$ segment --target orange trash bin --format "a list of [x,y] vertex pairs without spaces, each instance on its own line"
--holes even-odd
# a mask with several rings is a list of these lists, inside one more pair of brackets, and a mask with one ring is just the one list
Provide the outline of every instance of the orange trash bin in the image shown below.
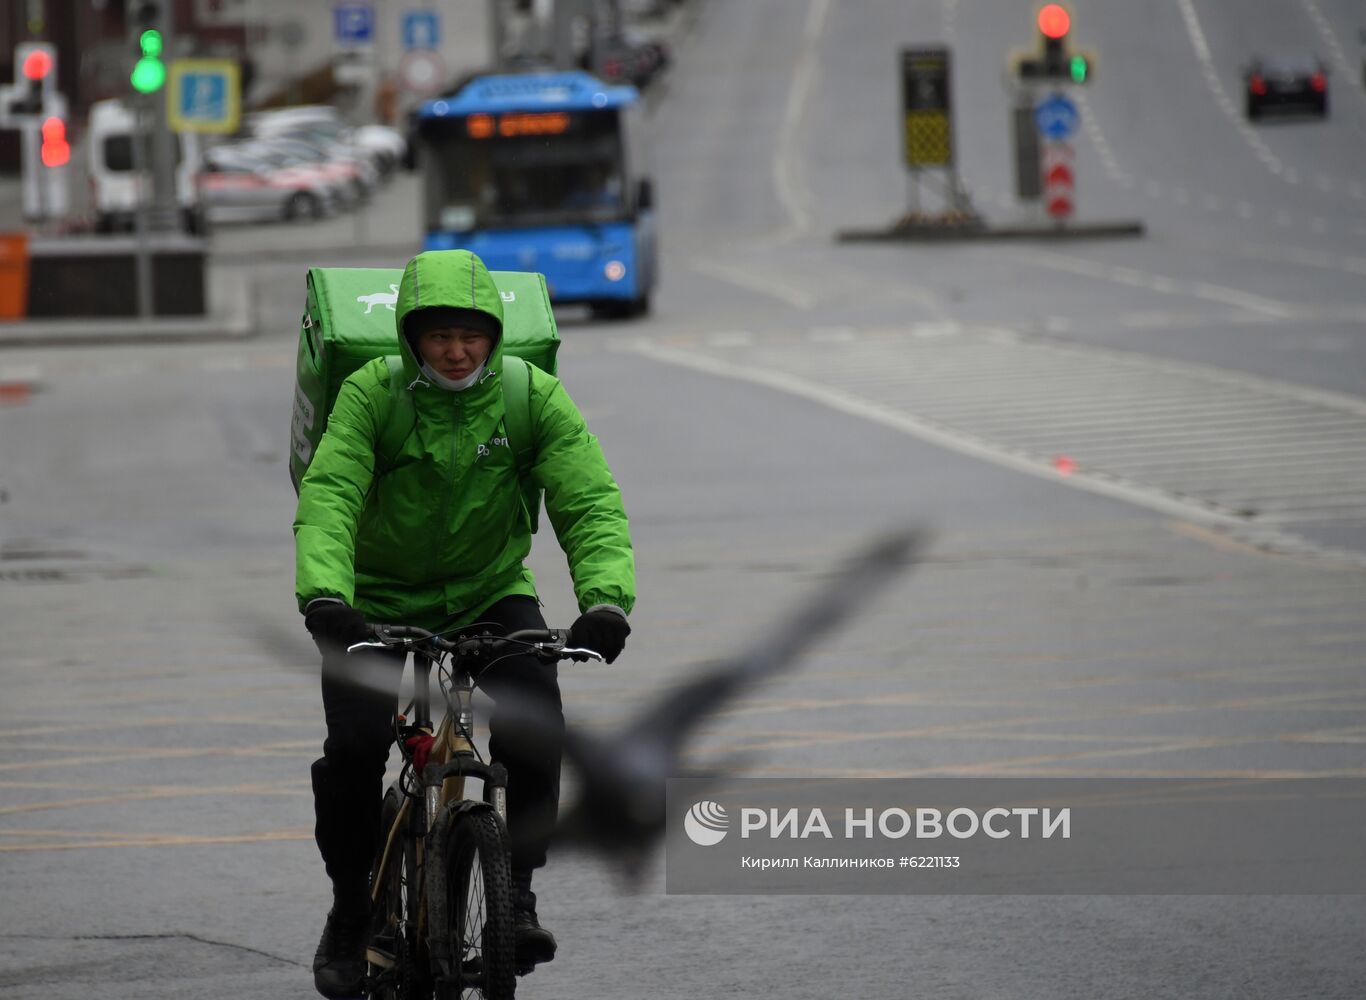
[[26,315],[29,277],[28,236],[22,233],[0,234],[0,320],[22,318]]

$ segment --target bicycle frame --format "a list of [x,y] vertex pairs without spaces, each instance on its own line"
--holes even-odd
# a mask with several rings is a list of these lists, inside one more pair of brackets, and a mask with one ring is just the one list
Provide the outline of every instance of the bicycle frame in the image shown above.
[[[468,775],[482,780],[486,802],[506,825],[506,769],[500,764],[490,764],[478,760],[475,748],[469,737],[473,730],[472,681],[467,670],[460,668],[453,674],[451,687],[446,691],[447,709],[434,735],[434,743],[422,775],[424,816],[412,833],[417,841],[419,867],[426,871],[425,844],[427,833],[447,803],[465,800],[465,780]],[[413,703],[414,727],[431,732],[430,701],[430,673],[434,658],[424,652],[414,651],[413,656],[415,690]],[[403,804],[388,831],[371,890],[372,904],[377,903],[384,885],[383,873],[387,871],[394,847],[407,823],[414,799],[405,794]],[[419,906],[419,913],[425,916],[427,907]],[[425,928],[418,926],[419,936]]]
[[[385,834],[371,886],[371,899],[376,917],[365,959],[378,971],[367,982],[368,993],[391,998],[406,995],[405,984],[436,985],[439,998],[472,986],[471,976],[495,998],[510,998],[515,988],[511,898],[508,869],[511,854],[506,823],[507,771],[503,765],[481,761],[473,742],[473,664],[507,643],[558,659],[602,659],[595,651],[565,647],[563,631],[525,630],[504,637],[487,635],[466,637],[453,642],[412,626],[373,626],[378,641],[353,644],[348,651],[371,647],[412,651],[415,683],[411,725],[403,721],[395,734],[403,745],[417,732],[431,739],[415,790],[406,771],[385,795]],[[453,657],[440,685],[446,709],[433,733],[430,685],[431,668],[448,653]],[[486,898],[481,887],[474,897],[487,917],[476,925],[477,938],[468,937],[470,911],[460,906],[474,877],[489,879],[490,893]],[[471,798],[465,785],[469,777],[482,782],[482,798]],[[498,917],[488,916],[495,901]]]

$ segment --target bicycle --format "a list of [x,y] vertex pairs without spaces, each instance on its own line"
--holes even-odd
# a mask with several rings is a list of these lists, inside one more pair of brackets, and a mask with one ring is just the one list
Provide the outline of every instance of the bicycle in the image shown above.
[[[531,970],[516,964],[509,846],[506,822],[506,771],[500,764],[484,762],[475,747],[472,705],[475,664],[490,665],[502,656],[529,651],[547,659],[602,660],[596,651],[566,647],[566,630],[523,630],[504,635],[461,636],[452,640],[414,626],[372,625],[373,641],[353,644],[348,653],[369,649],[402,650],[413,654],[415,692],[407,708],[395,717],[394,736],[405,761],[399,777],[385,793],[381,816],[381,837],[371,883],[372,919],[367,953],[366,995],[374,1000],[460,1000],[472,996],[501,1000],[515,996],[516,977]],[[430,671],[435,664],[446,708],[435,730],[430,715]],[[482,798],[467,797],[465,783],[470,777],[482,782]]]

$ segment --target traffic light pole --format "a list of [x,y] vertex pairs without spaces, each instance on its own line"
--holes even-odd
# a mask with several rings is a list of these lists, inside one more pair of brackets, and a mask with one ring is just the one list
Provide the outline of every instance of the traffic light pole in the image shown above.
[[146,177],[146,157],[145,152],[147,135],[145,106],[147,98],[140,96],[133,100],[134,127],[130,145],[132,173],[138,182],[136,190],[133,217],[134,221],[135,249],[134,257],[137,309],[140,318],[150,317],[153,312],[154,283],[147,235],[148,225],[144,178]]
[[[176,179],[177,166],[173,138],[169,128],[166,105],[167,94],[164,89],[155,93],[151,101],[153,117],[151,167],[153,172],[153,190],[154,196],[150,228],[154,231],[174,231],[179,229],[178,216],[179,212]],[[166,3],[162,8],[161,31],[163,52],[169,54],[172,50],[174,35],[174,3]]]

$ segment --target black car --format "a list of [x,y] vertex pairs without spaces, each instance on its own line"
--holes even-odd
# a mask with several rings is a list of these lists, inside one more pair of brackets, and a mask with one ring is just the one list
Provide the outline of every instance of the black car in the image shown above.
[[1325,66],[1315,58],[1302,58],[1256,59],[1244,71],[1246,110],[1247,117],[1253,120],[1261,118],[1266,111],[1298,111],[1323,117],[1328,113],[1328,78]]

